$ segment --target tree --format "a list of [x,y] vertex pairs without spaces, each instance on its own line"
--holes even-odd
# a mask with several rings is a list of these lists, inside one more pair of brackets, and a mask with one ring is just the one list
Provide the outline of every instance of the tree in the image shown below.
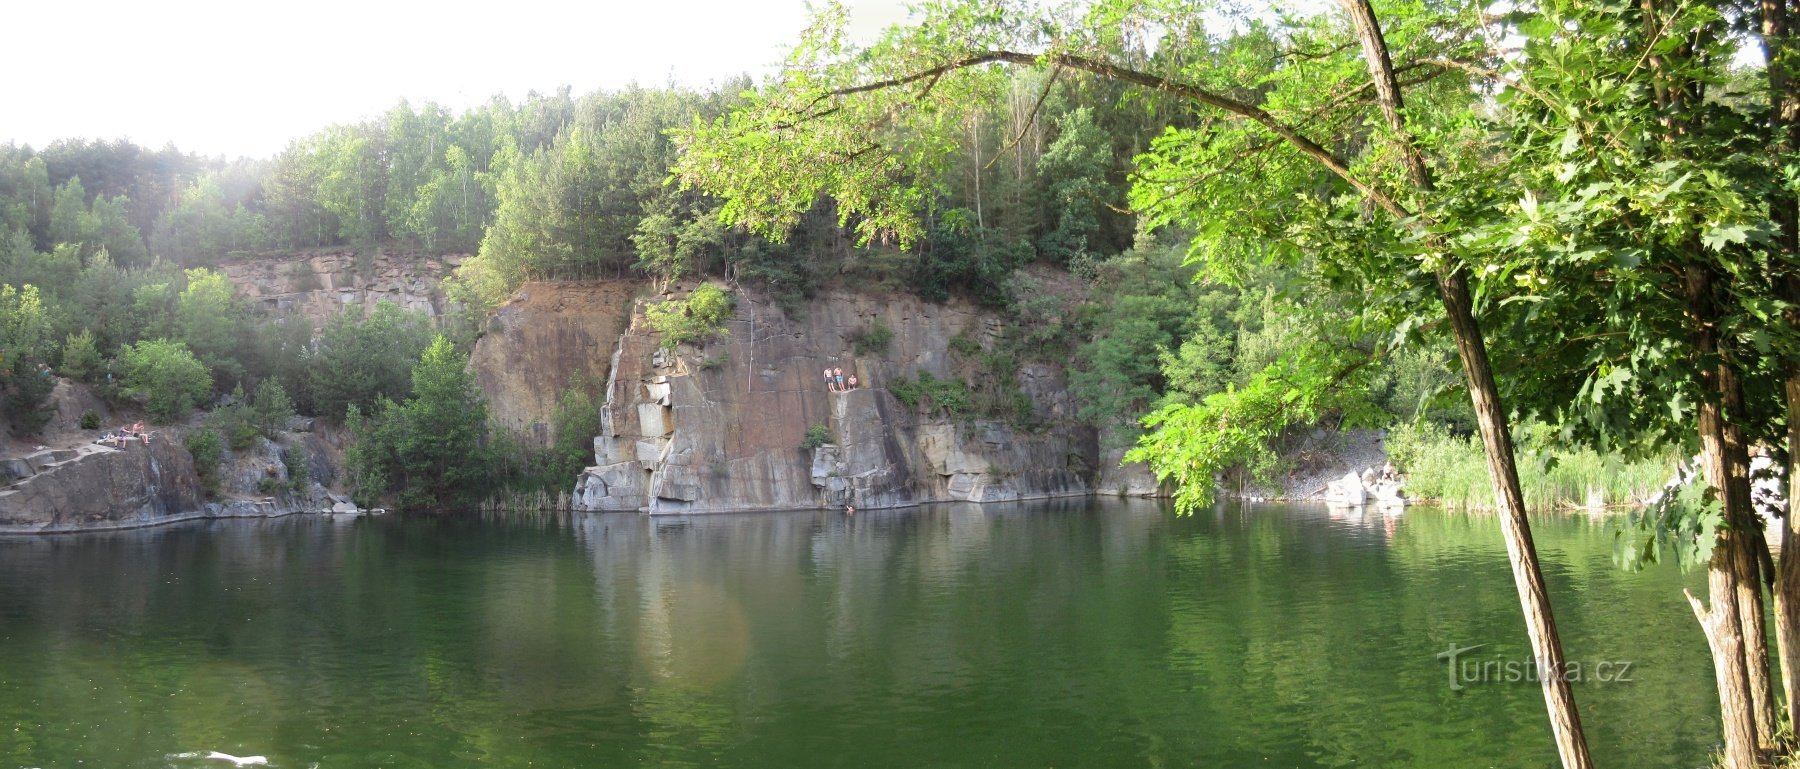
[[[1510,71],[1486,75],[1508,87],[1502,128],[1513,137],[1507,162],[1493,175],[1524,191],[1509,201],[1470,195],[1466,205],[1509,215],[1469,234],[1488,254],[1486,290],[1512,294],[1506,304],[1518,318],[1511,358],[1529,361],[1536,375],[1513,383],[1512,401],[1558,423],[1569,440],[1641,450],[1670,444],[1700,447],[1706,492],[1670,496],[1622,540],[1627,559],[1654,558],[1660,543],[1674,543],[1677,560],[1707,563],[1710,606],[1688,596],[1714,656],[1728,767],[1750,767],[1775,746],[1778,723],[1769,671],[1762,592],[1769,555],[1750,497],[1747,447],[1774,439],[1782,398],[1775,360],[1792,360],[1797,348],[1793,324],[1783,322],[1779,284],[1760,277],[1792,273],[1795,254],[1759,247],[1776,212],[1758,192],[1782,188],[1776,166],[1745,154],[1764,140],[1726,88],[1736,37],[1720,7],[1648,2],[1626,6],[1544,3],[1521,26],[1526,46]],[[1792,606],[1776,581],[1776,612]]]
[[1083,106],[1059,118],[1057,122],[1058,135],[1038,161],[1038,170],[1047,193],[1048,219],[1054,225],[1039,241],[1039,252],[1062,265],[1093,250],[1090,242],[1100,231],[1100,209],[1112,201],[1113,188],[1105,178],[1111,166],[1112,152],[1106,136],[1095,123],[1089,110]]
[[213,384],[210,373],[182,342],[163,339],[141,341],[121,349],[122,379],[127,395],[146,398],[146,410],[154,421],[165,424],[178,421],[211,393]]
[[[1504,536],[1563,766],[1591,766],[1569,684],[1560,674],[1564,659],[1525,515],[1507,422],[1470,288],[1466,257],[1450,247],[1461,222],[1448,219],[1426,149],[1442,146],[1437,162],[1454,166],[1478,155],[1455,143],[1429,144],[1414,132],[1387,34],[1367,0],[1342,0],[1350,32],[1337,19],[1302,19],[1287,37],[1251,34],[1237,52],[1267,61],[1290,45],[1317,52],[1260,75],[1253,90],[1192,34],[1198,9],[1164,4],[1098,3],[1081,25],[973,2],[931,6],[921,25],[895,29],[865,51],[845,43],[843,8],[826,8],[796,46],[782,75],[746,107],[684,135],[677,177],[725,200],[722,216],[776,239],[827,194],[866,242],[883,238],[916,241],[930,196],[922,180],[951,157],[945,127],[963,104],[991,97],[1000,81],[993,65],[1071,69],[1138,86],[1156,96],[1186,102],[1196,113],[1197,131],[1169,131],[1141,162],[1132,201],[1159,223],[1188,222],[1210,243],[1253,226],[1266,238],[1273,218],[1297,211],[1339,233],[1360,235],[1361,258],[1341,250],[1336,275],[1362,283],[1373,303],[1418,311],[1423,290],[1435,292],[1458,351],[1492,475]],[[1494,59],[1476,28],[1477,10],[1433,6],[1399,17],[1396,37],[1411,60]],[[1197,437],[1210,411],[1204,406],[1166,411],[1155,421],[1169,441],[1148,437],[1145,451],[1161,476],[1181,481],[1181,494],[1206,496],[1219,453],[1180,453],[1181,436]],[[1345,376],[1289,368],[1271,372],[1266,388],[1293,394],[1216,405],[1303,419]],[[1452,129],[1465,121],[1473,100],[1447,65],[1424,65],[1424,96],[1411,102],[1412,116],[1430,115]],[[1119,29],[1156,28],[1161,51],[1180,51],[1144,65],[1120,53]],[[1294,197],[1304,178],[1344,190]],[[1214,200],[1238,200],[1238,212],[1211,219]],[[1359,156],[1341,155],[1333,147],[1369,149]],[[1288,202],[1260,210],[1257,202],[1286,197]]]
[[491,466],[486,448],[486,408],[471,374],[466,370],[467,360],[443,336],[437,336],[422,355],[412,373],[414,396],[402,405],[383,399],[378,416],[365,421],[357,410],[348,411],[355,446],[352,464],[361,484],[381,484],[386,491],[397,492],[406,507],[456,507],[476,502]]
[[91,332],[84,330],[76,334],[69,335],[63,348],[59,372],[73,380],[91,383],[100,372],[103,362],[96,346],[94,336]]
[[233,286],[223,273],[202,268],[186,270],[187,287],[179,294],[175,315],[176,326],[181,340],[211,369],[224,375],[227,383],[235,382],[243,376],[242,365],[237,360],[240,343],[240,314],[235,306]]
[[50,209],[49,237],[51,244],[78,244],[86,241],[90,230],[88,201],[80,177],[70,179],[56,188],[53,204]]
[[432,339],[429,320],[419,313],[407,311],[392,303],[383,301],[365,315],[359,308],[349,308],[329,321],[321,332],[316,351],[307,363],[313,406],[319,415],[342,419],[351,404],[360,405],[365,415],[375,415],[373,409],[380,398],[403,399],[412,393],[411,368]]

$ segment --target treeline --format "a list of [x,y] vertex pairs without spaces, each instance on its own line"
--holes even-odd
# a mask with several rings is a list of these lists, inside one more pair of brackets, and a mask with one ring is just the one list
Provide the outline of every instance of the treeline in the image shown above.
[[[904,251],[891,236],[862,237],[846,197],[793,197],[798,213],[778,232],[759,234],[721,223],[726,201],[675,180],[690,129],[719,120],[746,103],[747,80],[711,90],[639,89],[574,96],[566,89],[513,104],[501,98],[457,115],[438,105],[399,105],[375,119],[314,132],[272,159],[226,162],[165,150],[156,154],[123,142],[59,142],[39,151],[13,146],[0,153],[0,235],[7,237],[0,275],[9,285],[38,287],[50,341],[12,359],[62,369],[70,335],[90,334],[104,371],[120,374],[121,349],[147,340],[177,342],[207,368],[210,386],[187,399],[196,405],[272,379],[280,384],[298,412],[343,420],[353,404],[369,419],[409,397],[412,371],[430,337],[386,312],[334,321],[313,344],[300,326],[253,316],[226,295],[209,300],[233,326],[208,333],[154,317],[157,307],[177,314],[188,292],[224,282],[207,268],[226,258],[326,246],[476,253],[448,283],[450,296],[475,315],[502,302],[526,280],[719,276],[768,293],[791,310],[825,284],[974,300],[1015,319],[1005,346],[964,360],[968,382],[1012,382],[1020,362],[1069,362],[1083,417],[1107,427],[1115,443],[1135,436],[1138,417],[1165,404],[1195,402],[1225,387],[1240,386],[1295,340],[1320,334],[1321,312],[1296,310],[1297,269],[1271,268],[1233,282],[1196,283],[1178,234],[1146,238],[1127,202],[1132,164],[1168,129],[1186,127],[1193,119],[1108,80],[1065,71],[1016,70],[992,88],[965,94],[938,164],[896,171],[891,184],[861,191],[872,196],[903,192],[922,229]],[[1442,359],[1423,358],[1369,391],[1371,403],[1409,417],[1442,383]],[[1017,410],[1016,384],[982,394],[980,416],[1003,417]],[[1028,277],[1024,267],[1067,271],[1079,288],[1069,292]],[[1453,408],[1434,415],[1465,429],[1468,421]],[[361,370],[373,360],[398,361],[382,373]],[[8,395],[28,414],[34,398]]]

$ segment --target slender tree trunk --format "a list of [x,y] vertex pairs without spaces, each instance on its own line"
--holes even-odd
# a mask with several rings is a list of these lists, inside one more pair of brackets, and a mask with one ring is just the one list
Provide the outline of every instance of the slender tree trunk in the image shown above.
[[[1703,472],[1707,483],[1719,493],[1726,525],[1719,530],[1708,572],[1710,610],[1689,592],[1688,597],[1713,655],[1725,743],[1724,762],[1727,769],[1751,769],[1757,765],[1758,727],[1746,645],[1746,627],[1740,590],[1742,577],[1754,567],[1744,562],[1750,557],[1745,537],[1745,500],[1738,491],[1720,400],[1703,400],[1698,408],[1698,429],[1702,444]],[[1685,274],[1685,289],[1691,321],[1696,329],[1696,360],[1701,369],[1702,387],[1709,396],[1723,396],[1722,372],[1729,371],[1718,359],[1718,339],[1712,295],[1712,275],[1703,267],[1690,265]]]
[[[1566,769],[1591,769],[1592,763],[1573,693],[1566,676],[1567,667],[1534,544],[1520,486],[1506,413],[1502,405],[1464,271],[1450,266],[1439,272],[1437,283],[1452,330],[1479,427],[1500,514],[1501,527],[1561,764]],[[1400,88],[1381,29],[1370,0],[1340,0],[1353,22],[1375,89],[1378,103],[1401,151],[1411,184],[1421,193],[1431,193],[1434,184],[1422,152],[1407,134]]]
[[1800,374],[1791,367],[1785,382],[1788,454],[1786,472],[1787,490],[1787,511],[1782,521],[1781,538],[1781,556],[1776,566],[1772,589],[1785,711],[1791,727],[1800,716],[1800,693],[1797,689],[1800,675],[1800,550],[1800,542],[1795,535],[1794,516],[1800,509],[1800,457]]
[[1521,490],[1505,411],[1502,407],[1481,332],[1475,320],[1468,286],[1462,272],[1440,275],[1439,283],[1479,426],[1500,515],[1503,536],[1561,762],[1565,769],[1593,767],[1571,687],[1565,675],[1566,662],[1539,564]]
[[[1800,541],[1795,538],[1794,516],[1800,512],[1800,363],[1787,363],[1784,386],[1787,423],[1787,509],[1782,521],[1781,556],[1771,583],[1786,716],[1791,726],[1800,718],[1800,620]],[[1772,155],[1775,162],[1800,147],[1800,87],[1789,71],[1798,52],[1794,50],[1795,0],[1761,0],[1759,6],[1771,108]],[[1777,226],[1779,251],[1785,258],[1785,274],[1780,277],[1782,294],[1791,302],[1800,299],[1800,228],[1800,203],[1792,193],[1777,186],[1770,202],[1771,217]],[[1800,328],[1800,310],[1789,309],[1783,316],[1789,328]]]

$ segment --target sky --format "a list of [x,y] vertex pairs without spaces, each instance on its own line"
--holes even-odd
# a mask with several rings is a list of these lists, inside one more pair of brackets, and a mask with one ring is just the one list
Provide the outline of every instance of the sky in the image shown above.
[[[547,93],[568,84],[577,94],[638,84],[708,86],[746,72],[757,77],[772,71],[807,22],[806,0],[501,0],[476,4],[462,0],[309,0],[283,3],[236,0],[21,0],[8,9],[7,60],[33,64],[16,68],[0,91],[0,140],[39,147],[59,138],[126,139],[157,150],[171,142],[184,151],[229,158],[274,156],[290,142],[331,124],[354,122],[378,115],[401,101],[438,103],[460,113],[502,92],[516,103],[532,90]],[[903,0],[850,0],[852,33],[864,38],[905,16]]]

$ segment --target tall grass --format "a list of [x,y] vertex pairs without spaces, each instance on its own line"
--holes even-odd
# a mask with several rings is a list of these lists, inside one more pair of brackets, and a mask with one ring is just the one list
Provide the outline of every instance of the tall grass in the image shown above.
[[[1672,454],[1639,458],[1556,445],[1548,429],[1539,424],[1522,427],[1515,439],[1520,480],[1528,508],[1537,509],[1639,505],[1655,494],[1674,473],[1677,457]],[[1476,437],[1456,437],[1437,424],[1403,425],[1389,432],[1387,450],[1397,468],[1407,477],[1406,493],[1412,498],[1433,500],[1448,507],[1467,509],[1493,509],[1495,499],[1482,448]]]

